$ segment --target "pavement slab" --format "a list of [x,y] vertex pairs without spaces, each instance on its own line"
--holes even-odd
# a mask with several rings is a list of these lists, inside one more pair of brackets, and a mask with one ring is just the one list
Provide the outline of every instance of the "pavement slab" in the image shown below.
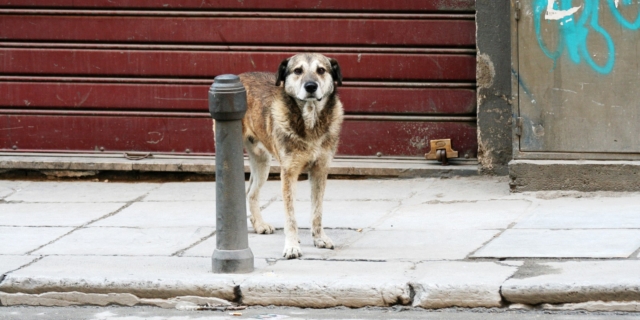
[[418,279],[410,283],[415,291],[415,297],[412,305],[427,308],[470,307],[472,308],[481,307],[489,308],[501,306],[502,297],[500,293],[500,289],[503,283],[516,272],[518,266],[502,264],[497,262],[433,262],[429,261],[418,264],[415,271]]
[[334,259],[380,260],[389,261],[395,260],[408,261],[443,260],[452,260],[463,259],[488,241],[500,231],[496,230],[477,230],[455,229],[446,230],[438,229],[427,229],[419,231],[401,229],[389,231],[369,231],[346,248],[335,253]]
[[60,237],[74,229],[69,227],[0,227],[0,255],[14,255],[25,254]]
[[10,255],[0,255],[0,276],[7,273],[15,270],[30,263],[40,257],[34,256]]
[[103,203],[99,204],[93,203],[0,203],[0,225],[5,226],[37,226],[41,227],[48,226],[72,226],[77,227],[116,211],[125,205],[125,203]]
[[128,227],[147,228],[170,227],[215,227],[216,217],[216,203],[203,201],[183,201],[179,202],[138,202],[133,204],[114,215],[92,224],[91,226],[110,227]]
[[115,183],[95,182],[73,181],[66,181],[64,182],[32,182],[5,199],[5,201],[40,202],[64,202],[68,203],[81,202],[89,203],[104,202],[128,202],[139,198],[160,185],[156,183]]
[[595,198],[562,198],[549,200],[539,201],[527,217],[518,222],[514,227],[516,229],[626,229],[633,228],[640,229],[640,201],[635,201],[624,198],[607,198],[597,197]]
[[576,303],[601,300],[606,301],[640,301],[640,260],[615,260],[613,261],[573,261],[559,262],[529,261],[511,278],[502,285],[502,295],[510,302],[534,305],[541,303],[559,304],[564,303]]
[[151,191],[144,199],[143,201],[182,201],[186,202],[191,201],[215,201],[216,197],[216,191],[215,182],[191,182],[187,183],[179,182],[174,182],[170,183],[164,183],[156,189]]
[[500,235],[471,256],[475,258],[523,258],[527,257],[534,258],[627,258],[640,247],[640,230],[628,229],[606,229],[602,230],[594,229],[563,230],[529,229],[510,229]]
[[[367,228],[372,226],[386,215],[390,214],[393,210],[399,206],[399,202],[395,201],[344,201],[326,201],[323,205],[323,210],[322,223],[325,228],[341,228],[362,229]],[[278,201],[272,203],[262,211],[263,216],[266,222],[271,224],[276,228],[284,228],[284,223],[285,219],[283,202]],[[299,201],[294,204],[297,223],[300,228],[311,228],[311,203]]]
[[[141,298],[170,298],[180,296],[215,297],[231,301],[236,299],[235,287],[250,275],[224,275],[211,273],[211,258],[183,257],[133,257],[111,256],[47,256],[29,266],[8,274],[4,281],[0,283],[0,291],[8,293],[20,293],[39,294],[49,292],[71,292],[75,291],[85,293],[129,293]],[[267,264],[256,260],[256,268],[262,268]]]
[[[335,250],[325,249],[319,249],[314,246],[310,230],[306,229],[299,229],[299,236],[301,249],[303,254],[302,259],[326,259],[333,256],[356,237],[361,233],[352,230],[330,229],[326,229],[325,232],[333,241],[336,247]],[[249,241],[249,245],[255,258],[266,259],[283,259],[283,253],[285,238],[283,230],[276,230],[275,233],[267,235],[263,234],[249,233],[248,237]],[[190,256],[211,257],[216,246],[216,235],[186,251],[182,256]]]
[[[431,184],[433,179],[366,179],[362,180],[328,180],[325,193],[325,201],[344,200],[350,201],[365,200],[388,201],[396,201],[410,198],[414,194],[419,190]],[[308,180],[298,182],[296,197],[299,201],[310,201],[310,185]]]
[[215,229],[210,227],[158,228],[147,228],[143,229],[135,228],[103,227],[90,227],[77,230],[61,239],[34,252],[34,254],[49,255],[116,255],[149,256],[157,255],[164,256],[169,256],[179,251],[187,248],[214,233]]
[[[269,180],[271,181],[266,181],[260,190],[259,196],[260,202],[278,200],[282,200],[281,181],[277,180]],[[306,189],[310,188],[308,181],[297,181],[297,190]],[[249,186],[248,180],[245,184],[245,190],[248,190]],[[310,199],[308,198],[302,200],[310,201]]]
[[[409,198],[424,186],[432,183],[433,179],[370,179],[348,180],[338,180],[328,179],[325,193],[324,201],[366,201],[370,200],[375,201],[398,201]],[[272,200],[282,201],[281,181],[277,180],[266,181],[261,189],[259,198],[261,201]],[[295,191],[296,201],[301,202],[307,202],[311,201],[311,186],[309,180],[302,180],[297,181]],[[248,188],[248,181],[245,186]]]
[[531,202],[522,200],[499,200],[497,201],[483,201],[468,203],[431,203],[415,205],[405,205],[401,207],[376,226],[376,230],[399,230],[452,229],[505,229],[524,215]]
[[26,181],[4,180],[0,180],[0,199],[3,199],[28,185],[30,182]]
[[0,299],[3,303],[57,305],[90,304],[150,304],[175,308],[181,297],[210,298],[255,305],[281,305],[307,307],[415,305],[424,308],[473,307],[501,307],[549,309],[582,308],[635,311],[640,297],[640,193],[594,192],[537,192],[508,194],[508,178],[482,177],[451,178],[328,180],[323,219],[325,230],[335,243],[335,250],[314,248],[310,231],[309,180],[298,181],[295,206],[303,257],[285,261],[281,256],[284,245],[284,221],[280,181],[267,181],[260,195],[264,218],[277,228],[274,235],[257,235],[249,228],[249,243],[255,258],[256,271],[243,275],[220,275],[211,273],[211,256],[216,246],[215,182],[127,183],[72,181],[0,181],[0,273],[7,274],[0,282]]
[[[435,178],[427,179],[430,183],[421,185],[416,194],[404,203],[408,205],[415,204],[420,204],[433,201],[446,202],[468,202],[504,199],[521,199],[525,197],[520,194],[511,194],[509,188],[507,177],[497,177],[476,176],[472,177],[454,177],[447,179],[439,179]],[[464,189],[464,193],[459,191]]]
[[278,262],[274,265],[268,266],[257,275],[249,278],[240,285],[243,303],[250,305],[281,305],[314,308],[324,308],[340,306],[351,307],[405,305],[410,303],[410,290],[408,284],[410,277],[404,273],[410,273],[411,264],[407,263],[342,262],[338,261],[314,261],[292,260]]

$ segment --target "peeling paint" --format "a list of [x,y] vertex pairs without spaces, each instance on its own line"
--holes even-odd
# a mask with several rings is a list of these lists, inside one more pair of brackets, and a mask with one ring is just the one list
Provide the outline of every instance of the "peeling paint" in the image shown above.
[[495,76],[495,68],[493,63],[488,55],[479,53],[477,56],[477,64],[476,73],[477,83],[478,87],[483,88],[490,88],[493,84],[493,80]]
[[480,171],[484,173],[492,172],[494,167],[493,162],[494,164],[493,153],[493,148],[488,148],[482,140],[481,137],[481,127],[478,127],[478,154],[477,156],[480,167]]
[[557,91],[567,92],[575,94],[579,93],[578,92],[571,90],[559,88],[552,88],[552,90]]
[[77,107],[79,107],[81,106],[86,102],[90,95],[93,89],[94,88],[90,88],[89,92],[87,92],[84,96],[80,97],[80,101],[74,105]]
[[157,144],[163,140],[164,138],[164,134],[160,132],[150,132],[147,134],[151,135],[158,136],[160,137],[156,140],[147,140],[146,142],[150,144]]
[[568,10],[556,10],[554,7],[555,0],[548,0],[547,11],[546,9],[545,19],[548,20],[559,20],[566,17],[570,16],[576,13],[583,6],[574,7]]
[[452,10],[473,10],[475,7],[475,1],[473,0],[440,0],[438,3],[438,9],[447,11]]
[[420,150],[426,149],[429,144],[429,140],[427,137],[423,137],[415,136],[411,138],[409,142],[412,147],[417,149]]
[[539,138],[544,136],[545,135],[545,131],[544,127],[540,124],[532,126],[532,131],[535,136]]

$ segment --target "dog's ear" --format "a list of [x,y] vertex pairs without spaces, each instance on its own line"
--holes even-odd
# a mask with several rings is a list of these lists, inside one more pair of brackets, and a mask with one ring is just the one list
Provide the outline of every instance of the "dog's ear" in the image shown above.
[[282,61],[280,65],[276,74],[276,81],[275,85],[280,87],[280,85],[283,80],[284,82],[287,75],[287,68],[290,58],[287,58]]
[[334,81],[336,81],[338,85],[342,85],[342,81],[343,77],[342,76],[340,67],[336,59],[330,58],[329,59],[331,66],[331,74]]

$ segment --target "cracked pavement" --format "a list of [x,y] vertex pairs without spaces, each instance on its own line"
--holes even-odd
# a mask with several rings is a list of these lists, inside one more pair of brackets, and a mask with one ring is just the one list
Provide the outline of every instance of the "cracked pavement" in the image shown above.
[[550,191],[510,194],[507,178],[485,177],[448,178],[329,180],[325,197],[323,225],[336,246],[336,250],[315,249],[310,233],[310,189],[308,181],[299,181],[295,205],[303,256],[295,260],[282,260],[284,215],[279,181],[268,181],[261,191],[261,203],[265,220],[277,229],[273,235],[259,235],[249,229],[249,243],[254,255],[256,271],[245,275],[221,275],[211,273],[211,255],[215,247],[215,182],[121,183],[98,181],[0,181],[0,304],[5,305],[46,305],[107,304],[175,306],[189,297],[203,297],[250,305],[273,305],[322,308],[408,305],[425,308],[478,307],[574,309],[597,311],[640,311],[640,193]]

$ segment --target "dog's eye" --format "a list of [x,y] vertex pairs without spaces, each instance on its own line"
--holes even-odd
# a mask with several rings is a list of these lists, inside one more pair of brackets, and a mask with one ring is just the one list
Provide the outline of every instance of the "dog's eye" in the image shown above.
[[302,68],[296,68],[295,70],[294,68],[294,72],[297,76],[298,75],[302,74]]
[[325,73],[327,71],[323,68],[318,68],[317,71],[317,73],[321,75]]

